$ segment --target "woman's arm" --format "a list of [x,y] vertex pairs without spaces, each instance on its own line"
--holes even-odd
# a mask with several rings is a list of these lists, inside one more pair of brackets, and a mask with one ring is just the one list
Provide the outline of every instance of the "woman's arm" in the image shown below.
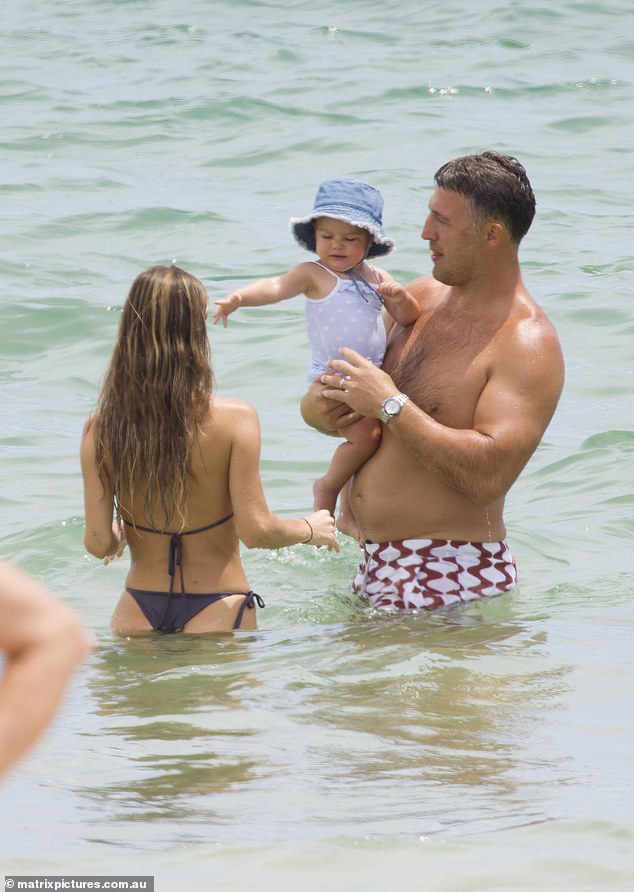
[[34,579],[16,567],[0,562],[0,651],[6,656],[6,664],[0,682],[0,775],[4,774],[37,740],[54,715],[71,675],[88,650],[88,638],[77,617]]
[[84,489],[84,500],[85,522],[84,545],[87,551],[96,557],[104,559],[105,563],[122,554],[126,544],[125,535],[122,527],[113,521],[114,505],[114,494],[111,488],[104,484],[99,475],[96,460],[95,428],[97,420],[96,416],[91,416],[85,424],[82,436],[80,455]]
[[229,488],[238,536],[248,548],[278,548],[301,543],[326,547],[339,551],[339,544],[335,536],[334,519],[326,510],[311,513],[302,518],[281,518],[269,510],[263,490],[260,475],[260,431],[257,413],[253,407],[245,403],[234,408],[233,432],[229,472]]

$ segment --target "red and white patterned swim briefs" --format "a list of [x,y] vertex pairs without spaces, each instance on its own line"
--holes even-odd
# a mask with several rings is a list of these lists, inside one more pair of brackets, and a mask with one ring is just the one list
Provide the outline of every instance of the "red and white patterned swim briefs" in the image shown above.
[[423,608],[429,610],[448,605],[498,595],[512,587],[517,581],[516,565],[505,541],[486,543],[431,539],[408,539],[383,543],[364,542],[364,554],[353,582],[353,591],[368,600],[373,608],[409,609]]

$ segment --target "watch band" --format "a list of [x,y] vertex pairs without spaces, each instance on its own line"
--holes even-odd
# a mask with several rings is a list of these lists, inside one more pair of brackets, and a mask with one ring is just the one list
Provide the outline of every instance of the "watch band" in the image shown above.
[[391,420],[399,414],[403,406],[409,401],[409,397],[406,394],[398,393],[385,399],[382,405],[380,419],[385,425],[389,424]]

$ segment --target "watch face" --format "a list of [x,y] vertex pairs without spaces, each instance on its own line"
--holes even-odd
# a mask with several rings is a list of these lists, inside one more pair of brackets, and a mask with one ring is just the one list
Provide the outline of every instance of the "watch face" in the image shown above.
[[399,413],[401,408],[401,404],[399,400],[393,397],[386,400],[384,404],[384,409],[385,413],[391,416],[395,415]]

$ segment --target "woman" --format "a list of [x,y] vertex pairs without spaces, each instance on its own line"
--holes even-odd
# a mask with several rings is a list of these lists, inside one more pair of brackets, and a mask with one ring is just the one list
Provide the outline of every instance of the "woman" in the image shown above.
[[260,433],[256,409],[242,401],[211,396],[213,380],[206,326],[208,298],[202,283],[176,266],[156,266],[145,271],[135,279],[123,309],[118,337],[95,414],[88,419],[83,432],[81,452],[86,522],[84,544],[89,552],[107,562],[130,546],[131,562],[125,589],[113,613],[112,628],[119,633],[158,631],[210,632],[237,628],[255,629],[255,604],[264,605],[260,597],[250,590],[240,558],[239,540],[249,547],[276,548],[301,543],[338,549],[332,516],[325,509],[298,519],[284,519],[269,512],[259,475]]

